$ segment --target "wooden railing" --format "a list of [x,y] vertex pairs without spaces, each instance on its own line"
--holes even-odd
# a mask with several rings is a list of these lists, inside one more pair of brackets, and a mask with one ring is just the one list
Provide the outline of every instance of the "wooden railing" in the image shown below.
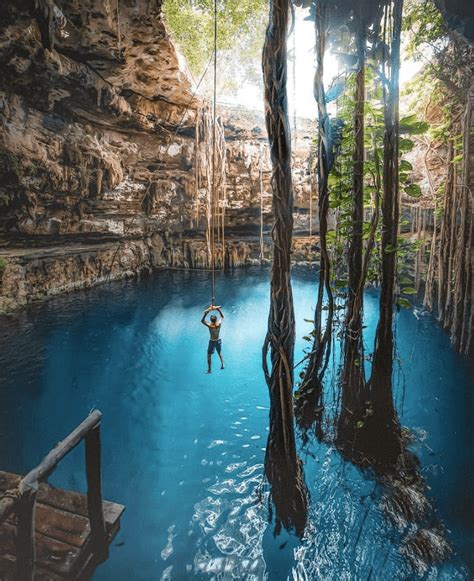
[[46,456],[40,464],[26,475],[20,482],[17,489],[8,491],[0,500],[0,523],[4,521],[13,511],[17,516],[16,559],[17,567],[17,576],[19,581],[29,581],[34,579],[35,559],[35,508],[36,498],[40,482],[45,482],[64,457],[76,447],[81,441],[85,439],[85,456],[87,487],[87,504],[91,538],[94,554],[100,562],[108,558],[108,541],[102,505],[101,464],[100,421],[102,414],[99,410],[95,410]]

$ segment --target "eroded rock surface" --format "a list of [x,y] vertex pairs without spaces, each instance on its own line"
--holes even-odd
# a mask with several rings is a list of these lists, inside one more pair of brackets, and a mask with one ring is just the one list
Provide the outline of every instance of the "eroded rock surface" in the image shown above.
[[[158,266],[189,265],[196,268],[209,265],[209,249],[205,240],[210,183],[202,174],[210,167],[209,148],[196,133],[197,114],[209,116],[209,108],[193,94],[186,68],[172,43],[161,15],[161,0],[37,0],[38,10],[32,0],[6,0],[2,5],[0,32],[0,264],[4,305],[9,307],[25,302],[28,292],[34,297],[101,282],[109,269],[108,278],[117,278]],[[248,243],[260,252],[259,240],[261,225],[267,234],[271,224],[270,165],[262,115],[223,110],[218,112],[223,124],[226,143],[225,227],[229,242],[226,249],[227,263],[234,266],[251,261]],[[300,132],[295,150],[295,203],[298,226],[307,231],[310,189],[308,162],[310,135]],[[117,247],[130,253],[130,260],[112,260]],[[163,254],[157,259],[152,248],[157,240],[165,240]],[[168,241],[191,239],[190,251]],[[197,188],[196,171],[201,175]]]
[[[88,288],[100,283],[131,277],[159,268],[200,269],[210,269],[206,242],[201,239],[184,238],[179,234],[155,234],[147,238],[92,243],[71,242],[66,245],[3,249],[1,255],[6,264],[0,264],[0,313],[7,312],[39,299],[83,288]],[[238,267],[250,265],[269,265],[271,257],[271,246],[269,238],[264,241],[263,252],[259,241],[249,239],[228,240],[225,245],[224,265],[222,261],[222,245],[217,246],[215,265],[217,269]],[[316,254],[317,242],[314,237],[295,238],[293,245],[293,261],[298,264],[311,265],[309,258]]]

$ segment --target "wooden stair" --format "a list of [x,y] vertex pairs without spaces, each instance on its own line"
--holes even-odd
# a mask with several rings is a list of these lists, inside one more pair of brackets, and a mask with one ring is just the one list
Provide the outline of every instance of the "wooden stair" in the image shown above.
[[[36,561],[35,580],[54,581],[66,579],[88,579],[99,563],[94,554],[90,536],[90,528],[87,505],[87,497],[82,494],[53,487],[47,484],[40,484],[36,502],[35,531]],[[11,515],[0,527],[0,581],[16,581],[16,559],[15,555],[16,525],[16,515]],[[120,527],[120,518],[125,509],[122,505],[106,501],[102,502],[109,546]],[[17,489],[22,476],[0,471],[0,496],[8,490]]]

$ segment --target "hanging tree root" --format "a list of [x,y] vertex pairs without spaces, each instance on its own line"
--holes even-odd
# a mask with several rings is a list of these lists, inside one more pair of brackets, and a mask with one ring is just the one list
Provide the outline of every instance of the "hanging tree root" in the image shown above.
[[[331,266],[327,242],[329,202],[328,177],[332,162],[332,143],[329,130],[330,122],[326,107],[323,79],[324,71],[324,58],[326,47],[326,14],[328,9],[327,0],[317,1],[315,22],[316,42],[316,69],[314,81],[314,93],[318,108],[318,157],[317,168],[319,192],[319,231],[321,251],[320,262],[320,280],[315,311],[315,320],[313,345],[295,406],[295,412],[300,426],[304,434],[308,432],[312,425],[316,423],[316,432],[322,436],[321,416],[323,385],[322,379],[328,364],[330,355],[334,307],[334,298],[330,282],[331,274]],[[327,298],[327,319],[323,330],[322,318],[323,304],[325,293]]]
[[364,281],[363,240],[364,198],[364,151],[365,123],[364,119],[365,95],[366,21],[360,13],[361,7],[356,12],[356,43],[358,58],[358,70],[356,75],[354,121],[355,142],[353,156],[354,167],[353,178],[352,231],[348,254],[349,258],[349,266],[348,270],[349,284],[343,353],[343,360],[341,376],[342,402],[338,423],[336,443],[343,452],[351,451],[353,425],[362,420],[368,397],[364,371],[362,323]]
[[388,87],[384,93],[384,123],[383,192],[382,215],[383,224],[382,235],[382,265],[379,319],[376,334],[371,377],[368,384],[370,393],[371,415],[355,434],[361,451],[374,464],[395,464],[401,453],[401,431],[394,406],[392,388],[394,342],[393,329],[393,308],[396,272],[396,253],[385,251],[391,246],[395,247],[397,243],[399,216],[399,180],[398,176],[399,154],[398,146],[399,134],[399,89],[400,43],[403,4],[403,0],[394,0],[391,12],[391,24],[390,77]]
[[[274,251],[271,281],[271,299],[267,337],[263,347],[263,367],[270,394],[270,426],[265,459],[265,471],[271,487],[273,500],[278,517],[286,528],[294,528],[302,536],[307,518],[307,493],[301,463],[297,456],[294,428],[292,392],[293,388],[293,368],[295,328],[291,281],[291,267],[290,260],[293,225],[293,196],[291,178],[291,149],[288,123],[286,81],[287,77],[287,42],[289,7],[289,0],[272,0],[263,54],[263,71],[265,90],[265,116],[273,167],[271,184],[273,193],[272,204],[274,219],[272,234]],[[271,371],[268,370],[267,357],[270,350]]]

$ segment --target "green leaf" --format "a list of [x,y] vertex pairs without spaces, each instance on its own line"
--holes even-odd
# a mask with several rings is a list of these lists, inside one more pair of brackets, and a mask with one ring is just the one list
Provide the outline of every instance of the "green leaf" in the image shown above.
[[398,298],[397,303],[400,307],[411,309],[413,305],[412,304],[408,299],[402,298]]
[[421,187],[417,184],[412,183],[407,186],[404,187],[404,189],[405,193],[411,197],[419,198],[422,194]]
[[416,289],[412,287],[406,287],[402,288],[402,294],[412,295],[416,295],[417,293]]
[[400,119],[400,130],[402,133],[419,134],[425,133],[430,127],[428,123],[424,121],[419,121],[416,114],[413,114]]
[[397,247],[396,245],[388,244],[385,248],[385,253],[392,253],[397,251]]
[[306,319],[304,319],[305,322],[310,323],[314,323],[314,320]]
[[400,173],[399,176],[399,180],[401,183],[405,183],[407,182],[409,178],[407,173]]
[[312,341],[311,337],[307,335],[305,336],[303,336],[303,340],[311,342],[309,341]]
[[427,132],[430,126],[427,122],[418,122],[408,125],[400,125],[400,133],[407,133],[411,135],[418,135],[423,134]]
[[400,126],[404,125],[408,125],[412,124],[417,121],[417,115],[415,114],[411,114],[413,115],[406,116],[400,119]]
[[451,160],[451,163],[458,163],[462,161],[463,161],[464,157],[463,154],[460,154],[456,156]]
[[402,138],[399,143],[399,148],[401,152],[408,152],[412,150],[414,146],[414,142],[410,139]]
[[358,422],[357,420],[356,427],[359,429],[363,427],[364,427],[364,422],[360,420]]
[[404,159],[403,158],[400,162],[400,164],[399,168],[401,172],[408,172],[413,170],[413,167],[411,163]]

